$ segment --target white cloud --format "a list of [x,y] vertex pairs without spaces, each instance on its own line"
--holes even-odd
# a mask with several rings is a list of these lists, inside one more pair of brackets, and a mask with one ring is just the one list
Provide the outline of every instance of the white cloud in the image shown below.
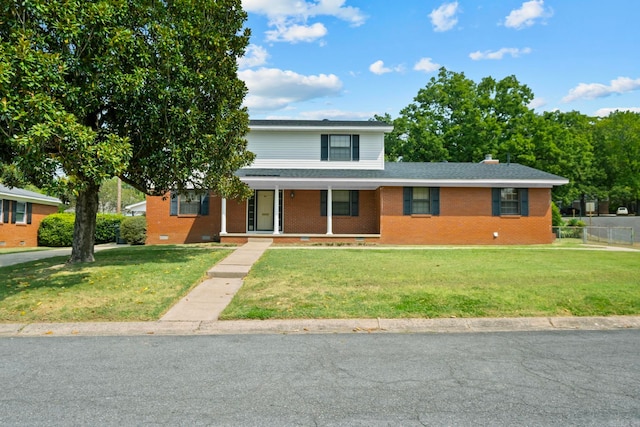
[[561,100],[564,102],[571,102],[580,99],[592,99],[610,96],[613,94],[621,94],[634,91],[640,89],[640,79],[632,79],[628,77],[620,77],[611,81],[609,86],[599,83],[581,83],[576,87],[570,90],[568,94]]
[[290,25],[277,25],[275,30],[266,31],[267,41],[298,43],[296,42],[310,42],[323,37],[327,34],[327,29],[322,23],[316,23],[311,26],[294,24]]
[[486,51],[482,52],[478,51],[469,54],[469,57],[474,60],[485,60],[489,59],[494,60],[500,60],[506,55],[510,55],[515,58],[523,54],[527,54],[531,53],[531,49],[527,47],[522,49],[514,48],[502,48],[497,51]]
[[433,72],[437,70],[441,67],[441,65],[433,62],[432,59],[427,57],[428,58],[423,58],[421,59],[415,64],[413,69],[416,71]]
[[624,112],[629,112],[640,113],[640,107],[621,107],[617,108],[603,108],[599,109],[595,112],[595,116],[601,117],[605,117],[617,111]]
[[457,24],[458,20],[455,14],[459,12],[459,6],[457,2],[447,3],[442,4],[439,8],[433,10],[429,16],[434,27],[434,31],[438,32],[442,32],[447,31],[451,29]]
[[342,91],[342,83],[338,77],[332,74],[302,75],[291,71],[269,68],[261,68],[257,70],[246,70],[238,72],[238,77],[245,82],[248,88],[248,95],[245,99],[244,105],[253,110],[265,111],[283,109],[293,103],[331,96],[336,96]]
[[238,65],[240,69],[249,68],[260,66],[265,64],[269,55],[263,47],[251,44],[247,48],[244,56],[238,59]]
[[296,0],[243,0],[242,4],[245,11],[267,16],[269,20],[269,26],[276,28],[267,32],[268,41],[299,42],[310,42],[322,37],[327,34],[327,28],[321,23],[308,24],[308,19],[323,16],[334,17],[347,22],[354,26],[361,26],[366,20],[366,16],[357,8],[345,5],[345,0],[319,0],[315,2],[311,2]]
[[390,68],[385,66],[383,60],[379,60],[369,65],[369,70],[376,75],[380,75],[393,72],[400,72],[404,71],[404,66],[400,65]]
[[550,9],[545,10],[544,5],[544,0],[532,0],[523,3],[520,9],[512,10],[508,16],[505,19],[504,25],[509,28],[520,29],[534,25],[536,19],[546,18],[553,15],[553,11]]
[[547,101],[545,99],[541,98],[534,98],[533,100],[529,102],[528,106],[530,109],[534,109],[542,107],[547,105]]

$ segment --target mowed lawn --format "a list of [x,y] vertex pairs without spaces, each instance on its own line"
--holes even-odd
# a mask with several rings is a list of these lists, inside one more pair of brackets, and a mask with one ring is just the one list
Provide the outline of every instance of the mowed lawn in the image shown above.
[[0,268],[0,322],[14,322],[135,321],[156,320],[171,306],[191,288],[200,282],[208,269],[230,253],[230,249],[210,248],[183,245],[179,246],[140,246],[117,248],[96,252],[94,264],[64,265],[66,257],[57,257]]
[[358,318],[413,318],[632,315],[640,314],[640,253],[558,249],[551,247],[399,249],[270,249],[254,266],[241,289],[221,316],[222,319]]

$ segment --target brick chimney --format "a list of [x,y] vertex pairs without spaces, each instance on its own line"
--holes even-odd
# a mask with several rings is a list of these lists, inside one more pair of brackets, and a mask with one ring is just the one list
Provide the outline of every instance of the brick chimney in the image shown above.
[[499,160],[497,159],[493,159],[491,154],[486,154],[484,160],[479,163],[488,164],[499,164]]

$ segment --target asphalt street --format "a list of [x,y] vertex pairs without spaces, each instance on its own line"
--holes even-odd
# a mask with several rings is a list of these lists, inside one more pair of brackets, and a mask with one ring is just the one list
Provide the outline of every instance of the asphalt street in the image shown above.
[[619,426],[640,425],[640,329],[611,331],[570,331],[455,334],[364,334],[254,335],[0,338],[0,382],[3,390],[0,400],[0,426],[102,425],[109,426],[152,425],[275,426],[409,426],[440,425],[543,426]]

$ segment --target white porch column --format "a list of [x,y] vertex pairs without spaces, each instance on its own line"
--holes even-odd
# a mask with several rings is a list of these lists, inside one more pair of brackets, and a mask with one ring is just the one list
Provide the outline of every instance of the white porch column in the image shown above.
[[227,234],[226,213],[226,198],[222,198],[221,201],[221,228],[220,235],[225,235]]
[[279,186],[277,185],[275,186],[274,199],[274,219],[273,217],[274,223],[274,229],[273,234],[276,235],[280,234],[279,225],[279,219],[280,215],[279,208]]
[[332,229],[332,189],[330,185],[327,190],[327,235],[331,235],[333,234]]

